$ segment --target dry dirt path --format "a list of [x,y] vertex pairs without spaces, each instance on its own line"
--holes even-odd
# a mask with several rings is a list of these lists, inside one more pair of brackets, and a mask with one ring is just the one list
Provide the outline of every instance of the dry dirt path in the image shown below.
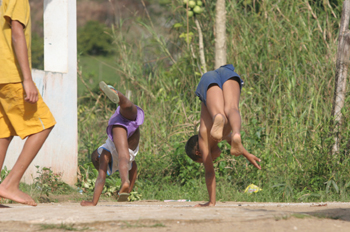
[[67,231],[71,230],[80,231],[153,231],[157,232],[170,231],[198,231],[203,232],[226,231],[315,231],[350,231],[350,203],[339,203],[335,202],[319,203],[259,203],[219,202],[216,207],[204,208],[193,207],[197,202],[186,202],[182,203],[176,202],[167,203],[161,202],[144,202],[127,203],[101,202],[97,207],[82,207],[77,203],[56,203],[40,204],[36,207],[32,207],[15,204],[5,204],[10,208],[0,207],[0,231]]

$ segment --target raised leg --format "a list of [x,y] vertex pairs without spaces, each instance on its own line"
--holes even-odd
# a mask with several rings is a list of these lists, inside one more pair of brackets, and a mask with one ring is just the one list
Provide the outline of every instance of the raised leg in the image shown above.
[[121,179],[122,184],[120,189],[119,192],[122,193],[129,193],[130,183],[128,176],[129,172],[128,168],[129,158],[130,160],[129,151],[127,137],[127,133],[126,129],[120,126],[114,126],[112,130],[113,134],[113,138],[116,149],[118,153],[119,158],[118,163],[119,161],[119,172]]
[[121,115],[125,118],[129,120],[135,120],[137,115],[137,108],[135,104],[127,98],[121,93],[118,90],[118,94],[120,101],[119,100],[120,111]]
[[37,205],[35,201],[28,195],[19,190],[19,184],[22,177],[29,165],[35,157],[45,141],[51,131],[53,127],[40,132],[39,133],[28,136],[21,153],[19,157],[14,166],[9,174],[0,185],[0,195],[1,197],[15,201],[19,203],[35,206]]
[[207,91],[207,101],[206,99],[207,108],[213,120],[213,124],[211,129],[210,134],[213,139],[217,141],[221,141],[223,136],[223,132],[224,126],[227,120],[225,115],[224,106],[224,101],[223,92],[219,86],[215,85],[209,87]]
[[106,84],[105,82],[101,81],[99,84],[100,89],[104,92],[111,101],[117,104],[119,104],[120,108],[120,112],[124,118],[128,119],[129,120],[135,120],[137,115],[137,107],[126,97],[112,86]]
[[243,147],[241,141],[240,128],[241,130],[241,118],[239,110],[240,91],[240,87],[238,82],[235,80],[229,79],[231,80],[226,81],[223,86],[223,93],[225,104],[225,108],[224,106],[226,116],[227,116],[229,123],[232,129],[231,145],[231,149],[230,151],[231,155],[237,155],[235,156],[241,155],[243,151]]

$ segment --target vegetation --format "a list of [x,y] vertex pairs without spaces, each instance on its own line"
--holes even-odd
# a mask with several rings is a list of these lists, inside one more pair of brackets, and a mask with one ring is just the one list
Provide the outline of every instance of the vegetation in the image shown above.
[[[243,0],[239,1],[227,1],[227,59],[246,82],[241,94],[240,108],[242,119],[242,135],[244,146],[261,159],[262,170],[258,171],[242,157],[232,157],[229,153],[229,144],[219,143],[223,153],[215,162],[217,177],[217,199],[224,201],[349,201],[349,176],[350,124],[349,107],[343,107],[342,135],[339,154],[333,156],[330,152],[333,144],[332,123],[331,115],[338,31],[342,1],[266,0]],[[146,18],[135,17],[118,21],[110,30],[114,52],[108,58],[112,68],[102,76],[115,76],[115,81],[108,78],[108,82],[121,91],[132,90],[132,101],[144,109],[146,117],[141,132],[140,152],[136,158],[139,170],[135,190],[145,199],[178,199],[207,200],[203,166],[192,161],[185,155],[184,145],[188,137],[198,130],[200,102],[193,92],[200,78],[198,48],[198,36],[193,18],[187,19],[182,0],[162,1],[162,9],[167,12],[167,18]],[[98,89],[99,76],[98,67],[87,76],[84,70],[80,70],[78,117],[79,123],[79,162],[82,175],[89,164],[91,152],[104,142],[106,125],[115,108]],[[209,70],[214,68],[214,36],[215,0],[205,0],[204,13],[196,16],[202,28],[207,65]],[[262,191],[252,194],[242,193],[250,183],[260,186]],[[80,56],[80,68],[90,58]],[[345,106],[350,104],[350,97],[347,92]],[[96,178],[96,174],[90,174],[89,179]],[[96,35],[92,32],[91,39]]]
[[72,231],[85,231],[90,229],[89,227],[75,228],[75,224],[69,225],[61,223],[60,225],[52,224],[40,224],[40,229],[41,231],[50,230],[55,230]]
[[111,51],[112,47],[111,45],[112,39],[110,35],[108,35],[108,33],[109,29],[108,29],[102,24],[96,21],[88,21],[85,26],[79,29],[78,34],[78,52],[81,53],[86,53],[90,55],[107,55],[112,53]]

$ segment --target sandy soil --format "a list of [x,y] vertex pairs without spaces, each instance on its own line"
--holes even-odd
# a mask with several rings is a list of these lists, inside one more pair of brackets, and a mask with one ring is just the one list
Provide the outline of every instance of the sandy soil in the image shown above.
[[81,206],[77,203],[55,203],[41,204],[36,207],[32,207],[15,204],[6,204],[5,207],[0,207],[0,231],[66,231],[70,230],[83,231],[154,231],[158,232],[179,231],[198,231],[202,232],[225,231],[316,231],[350,231],[350,203],[331,202],[323,203],[259,203],[219,202],[216,207],[204,208],[198,208],[192,207],[198,202],[186,202],[182,203],[176,202],[167,203],[163,202],[145,202],[122,203],[102,202],[98,206],[86,208]]

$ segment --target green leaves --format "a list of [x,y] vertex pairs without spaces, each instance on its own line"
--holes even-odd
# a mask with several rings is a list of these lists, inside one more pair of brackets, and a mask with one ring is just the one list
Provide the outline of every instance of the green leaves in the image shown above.
[[[240,107],[242,127],[241,131],[243,144],[247,150],[261,159],[262,170],[258,171],[249,164],[243,156],[231,157],[229,151],[230,146],[225,142],[218,144],[223,153],[214,163],[218,185],[229,186],[240,194],[249,183],[255,183],[264,190],[260,195],[275,201],[289,201],[336,199],[349,195],[349,163],[350,118],[347,106],[343,108],[343,119],[341,127],[340,153],[336,156],[330,156],[329,152],[334,140],[330,120],[335,70],[334,52],[337,48],[336,40],[339,20],[339,8],[331,3],[338,20],[333,18],[331,11],[317,6],[309,1],[317,15],[321,27],[324,33],[320,33],[316,20],[305,6],[305,1],[298,0],[280,1],[275,4],[268,4],[264,1],[247,1],[227,1],[227,20],[234,23],[227,24],[227,49],[228,59],[234,66],[245,82],[240,99]],[[197,133],[200,114],[200,103],[194,92],[200,78],[197,61],[191,53],[191,45],[196,56],[197,34],[194,30],[193,17],[188,23],[189,32],[187,35],[186,9],[183,8],[183,0],[173,1],[173,8],[168,11],[173,12],[175,23],[170,31],[146,25],[145,20],[140,24],[147,29],[144,37],[133,39],[127,36],[135,33],[132,28],[127,32],[125,25],[133,25],[134,21],[124,23],[124,27],[116,28],[114,38],[115,46],[118,51],[116,59],[111,61],[119,79],[115,81],[116,85],[133,90],[133,101],[144,109],[146,118],[141,128],[140,152],[137,158],[139,183],[146,183],[137,190],[145,196],[159,196],[167,186],[181,186],[180,190],[186,193],[195,188],[205,190],[203,165],[198,164],[187,158],[183,148],[190,135]],[[93,97],[80,96],[79,119],[79,142],[80,164],[88,162],[90,153],[105,139],[104,128],[114,108],[97,95]],[[213,24],[215,17],[215,1],[206,1],[206,13],[201,15],[200,22],[203,31],[206,54],[209,67],[213,68],[214,41]],[[347,93],[345,105],[350,105],[350,98]],[[145,186],[153,191],[145,193]],[[338,188],[331,182],[323,184],[332,179]],[[226,192],[225,197],[231,196]],[[251,200],[256,198],[243,198]]]
[[33,180],[33,186],[34,184],[36,190],[39,191],[40,195],[46,195],[47,197],[51,194],[64,194],[71,191],[72,190],[70,186],[61,180],[62,174],[63,173],[54,173],[51,169],[51,168],[35,166],[37,169],[37,175]]
[[194,34],[191,32],[187,33],[183,33],[178,37],[183,39],[187,42],[185,43],[191,43],[192,39]]
[[9,174],[10,170],[8,170],[6,166],[4,166],[1,171],[0,174],[0,183],[5,179],[8,174]]
[[328,194],[330,190],[330,188],[333,184],[334,190],[335,188],[336,193],[339,193],[339,189],[337,184],[336,184],[334,180],[330,180],[325,183],[326,185],[326,194]]
[[112,40],[111,31],[107,27],[100,23],[96,21],[88,21],[84,27],[78,29],[78,53],[85,53],[91,55],[106,55],[111,54],[112,48]]
[[[92,162],[89,162],[79,166],[80,170],[81,176],[79,176],[78,183],[75,185],[80,188],[86,193],[92,194],[94,190],[96,181],[98,176],[98,172],[93,165]],[[121,184],[121,181],[119,177],[118,173],[114,173],[112,176],[107,175],[102,193],[106,196],[109,197],[115,195]]]

